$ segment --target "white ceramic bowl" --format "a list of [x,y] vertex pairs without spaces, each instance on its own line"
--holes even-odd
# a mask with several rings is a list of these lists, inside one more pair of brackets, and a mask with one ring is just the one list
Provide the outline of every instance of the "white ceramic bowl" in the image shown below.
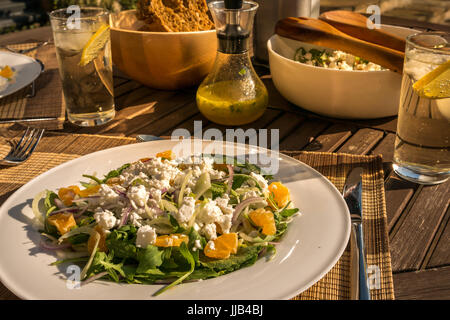
[[[299,47],[325,49],[320,47],[274,35],[267,42],[269,56],[270,70],[275,87],[288,101],[304,109],[326,116],[340,118],[366,119],[387,117],[397,115],[398,109],[401,81],[401,75],[387,70],[377,71],[351,71],[327,69],[297,62],[293,60],[295,52]],[[404,37],[416,31],[411,29],[389,26],[382,26],[388,31]]]

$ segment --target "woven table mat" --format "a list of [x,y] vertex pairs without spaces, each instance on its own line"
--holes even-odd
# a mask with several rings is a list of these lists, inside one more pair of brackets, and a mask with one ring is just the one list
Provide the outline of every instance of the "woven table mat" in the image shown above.
[[[31,91],[31,87],[27,86],[13,94],[0,99],[0,127],[6,127],[10,125],[12,121],[30,126],[53,130],[62,129],[65,118],[65,108],[63,100],[61,83],[59,75],[55,49],[53,45],[49,44],[25,54],[26,55],[39,60],[44,64],[44,71],[35,81],[35,97],[26,97]],[[12,49],[30,49],[39,43],[22,43],[7,46]],[[38,121],[32,119],[43,119]]]
[[[366,261],[372,272],[369,277],[376,288],[371,287],[372,299],[394,299],[394,293],[386,220],[383,173],[381,156],[359,156],[343,154],[303,152],[284,152],[316,169],[329,179],[339,190],[343,189],[345,178],[350,169],[360,165],[364,168],[363,181],[363,199],[365,243],[367,252]],[[35,177],[62,163],[96,151],[136,142],[135,138],[129,138],[94,135],[85,135],[47,132],[35,151],[27,162],[15,167],[0,167],[0,204],[4,202],[15,190]],[[298,296],[293,298],[301,300],[322,299],[330,300],[337,299],[350,299],[350,257],[348,247],[337,264],[320,281]],[[0,283],[0,299],[15,299],[14,295]],[[0,142],[0,157],[8,151],[4,143]],[[299,265],[299,274],[302,266]]]

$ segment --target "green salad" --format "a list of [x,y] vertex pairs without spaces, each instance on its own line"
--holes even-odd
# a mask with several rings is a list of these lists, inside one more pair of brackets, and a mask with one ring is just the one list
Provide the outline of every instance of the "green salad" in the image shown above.
[[81,270],[80,280],[82,286],[98,279],[135,284],[168,284],[153,294],[157,295],[178,284],[217,277],[254,264],[261,257],[271,258],[275,253],[275,248],[298,211],[292,204],[288,188],[271,176],[265,175],[258,166],[222,156],[193,156],[186,159],[176,159],[170,150],[149,158],[144,158],[111,171],[102,178],[91,175],[83,175],[83,181],[78,185],[65,186],[53,191],[45,190],[35,197],[32,206],[40,227],[42,237],[41,246],[46,250],[56,252],[59,259],[51,265],[67,263],[79,265]]

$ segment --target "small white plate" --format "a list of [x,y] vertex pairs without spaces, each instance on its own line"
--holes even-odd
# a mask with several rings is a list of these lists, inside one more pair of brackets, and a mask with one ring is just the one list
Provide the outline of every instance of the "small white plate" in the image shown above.
[[[0,209],[0,281],[19,297],[26,299],[191,299],[199,300],[220,299],[288,299],[307,289],[324,276],[336,263],[344,251],[350,235],[350,219],[346,203],[332,183],[312,168],[294,159],[276,152],[252,146],[237,144],[229,146],[240,154],[268,154],[273,159],[279,159],[279,170],[275,178],[282,181],[290,190],[292,200],[302,214],[294,218],[282,240],[277,246],[277,253],[272,260],[259,259],[254,265],[217,278],[191,283],[184,283],[156,297],[152,296],[162,285],[140,285],[120,284],[104,281],[96,281],[77,289],[67,289],[66,280],[71,274],[66,272],[68,265],[48,266],[57,259],[51,254],[38,246],[40,235],[30,224],[33,215],[30,204],[35,195],[45,189],[55,190],[61,187],[76,184],[82,179],[81,174],[96,174],[100,176],[124,164],[145,157],[153,156],[158,152],[174,148],[176,141],[152,141],[108,149],[87,155],[60,165],[39,176],[23,186],[7,199]],[[211,142],[203,142],[200,151],[208,146]],[[228,148],[226,154],[230,155]]]
[[36,60],[28,56],[4,51],[0,51],[0,66],[4,67],[6,65],[10,66],[15,73],[13,83],[9,83],[6,88],[0,91],[0,99],[14,93],[27,86],[31,84],[40,75],[43,70],[42,65]]

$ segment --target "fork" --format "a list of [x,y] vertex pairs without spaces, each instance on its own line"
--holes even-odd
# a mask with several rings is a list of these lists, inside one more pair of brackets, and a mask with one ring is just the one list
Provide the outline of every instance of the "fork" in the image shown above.
[[7,50],[14,53],[23,54],[30,52],[37,49],[50,43],[50,41],[44,41],[46,42],[42,42],[31,48],[25,49],[13,49],[9,47],[7,45],[3,47],[7,49]]
[[39,142],[45,130],[27,127],[25,132],[17,144],[10,142],[12,148],[5,158],[0,161],[0,164],[12,166],[17,165],[27,160],[31,155],[35,149]]

